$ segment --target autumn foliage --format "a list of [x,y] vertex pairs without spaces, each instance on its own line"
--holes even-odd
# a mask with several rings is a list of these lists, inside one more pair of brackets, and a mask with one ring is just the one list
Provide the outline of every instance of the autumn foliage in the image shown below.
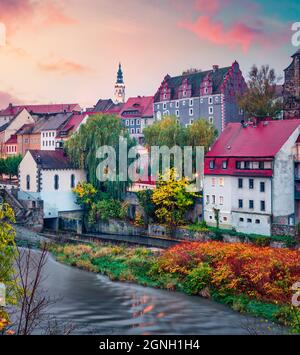
[[188,243],[183,243],[165,251],[159,260],[159,266],[162,272],[180,274],[185,277],[198,267],[204,264],[208,265],[211,269],[209,287],[217,289],[220,293],[238,295],[243,294],[261,301],[269,301],[281,304],[290,304],[293,292],[291,289],[292,285],[300,279],[300,250],[277,249],[266,247],[262,248],[251,245],[237,243],[233,244],[229,244],[218,242],[208,242],[204,243],[196,242],[190,242]]

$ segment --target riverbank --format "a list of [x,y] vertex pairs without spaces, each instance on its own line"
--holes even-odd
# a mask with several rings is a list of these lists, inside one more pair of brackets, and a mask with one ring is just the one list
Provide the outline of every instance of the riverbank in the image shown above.
[[229,306],[234,310],[242,313],[246,313],[291,327],[293,333],[300,333],[300,309],[291,306],[292,292],[291,285],[298,280],[300,272],[300,251],[283,249],[263,248],[236,243],[230,244],[218,242],[211,242],[203,243],[195,242],[181,244],[163,251],[157,249],[111,245],[107,244],[75,245],[60,245],[52,244],[50,250],[60,262],[85,270],[106,275],[112,280],[131,282],[145,286],[183,292],[192,295],[197,295],[214,300]]

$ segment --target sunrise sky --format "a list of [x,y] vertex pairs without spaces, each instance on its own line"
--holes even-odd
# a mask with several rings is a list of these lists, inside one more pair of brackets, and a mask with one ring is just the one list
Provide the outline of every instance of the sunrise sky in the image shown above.
[[291,24],[300,20],[300,11],[299,0],[287,1],[267,0],[261,1],[237,0],[65,0],[0,0],[0,22],[6,26],[6,46],[0,46],[0,109],[10,103],[44,103],[79,102],[83,107],[94,105],[98,98],[108,98],[112,96],[118,63],[122,61],[127,96],[146,95],[154,94],[165,74],[178,75],[185,69],[193,67],[205,70],[216,64],[223,66],[230,65],[236,58],[246,75],[253,62],[259,65],[269,63],[280,75],[290,62],[290,57],[297,49],[291,45]]

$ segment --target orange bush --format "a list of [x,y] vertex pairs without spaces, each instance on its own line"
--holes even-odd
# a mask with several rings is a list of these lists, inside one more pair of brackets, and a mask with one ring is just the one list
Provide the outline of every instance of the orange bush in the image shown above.
[[295,282],[300,281],[300,250],[276,249],[268,247],[259,247],[251,245],[239,243],[205,242],[188,242],[180,244],[165,251],[159,259],[159,266],[162,271],[181,274],[184,278],[190,271],[201,263],[206,262],[214,269],[211,280],[211,286],[222,292],[229,292],[235,294],[246,294],[251,297],[261,300],[270,301],[283,304],[290,304],[292,295],[291,287]]

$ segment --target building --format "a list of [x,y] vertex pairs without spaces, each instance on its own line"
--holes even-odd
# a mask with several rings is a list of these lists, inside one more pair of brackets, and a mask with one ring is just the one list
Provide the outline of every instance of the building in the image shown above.
[[125,101],[125,86],[123,78],[123,74],[121,66],[121,63],[119,63],[119,68],[117,74],[117,80],[115,84],[114,91],[114,103],[117,104],[124,103]]
[[77,211],[81,209],[76,203],[76,200],[72,190],[80,181],[86,181],[86,174],[84,170],[75,168],[71,163],[63,151],[59,149],[54,151],[28,150],[19,166],[19,186],[18,199],[21,200],[43,201],[45,225],[54,225],[58,220],[59,215],[64,212]]
[[300,151],[300,125],[298,120],[276,120],[270,121],[251,122],[247,124],[229,123],[205,157],[203,202],[204,206],[204,218],[208,225],[215,226],[218,212],[220,227],[224,228],[235,229],[239,232],[267,235],[276,234],[287,235],[293,233],[295,224],[299,221],[300,216],[300,186],[298,186],[300,179],[300,166],[298,166],[298,146]]
[[16,116],[23,110],[26,109],[31,115],[34,118],[42,116],[48,114],[54,115],[59,113],[63,113],[74,112],[74,111],[79,112],[81,111],[81,107],[77,104],[45,104],[39,105],[41,104],[33,105],[13,105],[11,102],[6,109],[0,111],[0,126],[3,124],[8,122]]
[[154,100],[153,96],[139,96],[135,97],[129,98],[122,108],[119,114],[125,126],[128,130],[131,136],[136,139],[138,143],[142,144],[144,140],[143,129],[149,125],[153,124],[153,100]]
[[64,144],[64,142],[71,138],[74,133],[78,132],[81,126],[81,125],[86,123],[89,117],[90,116],[85,113],[80,114],[78,113],[73,113],[72,115],[62,127],[60,127],[56,136],[56,147],[58,147],[62,148]]
[[300,118],[300,48],[297,52],[292,55],[292,61],[290,65],[284,70],[284,83],[283,87],[284,109],[284,118],[287,119]]
[[12,118],[3,125],[0,128],[0,157],[5,157],[6,155],[6,142],[8,142],[12,136],[16,135],[17,131],[23,126],[26,124],[33,124],[34,120],[30,113],[25,109],[23,109],[20,111]]
[[4,147],[5,156],[8,157],[17,155],[18,153],[17,135],[13,135],[5,142]]
[[238,108],[237,99],[237,95],[244,93],[247,87],[238,63],[235,61],[230,67],[220,68],[215,64],[211,70],[203,71],[190,70],[179,76],[173,77],[166,75],[154,97],[154,116],[156,120],[160,120],[163,116],[170,115],[176,116],[182,125],[189,125],[199,118],[205,118],[218,129],[219,133],[223,130],[228,122],[240,122],[244,117],[243,111]]

